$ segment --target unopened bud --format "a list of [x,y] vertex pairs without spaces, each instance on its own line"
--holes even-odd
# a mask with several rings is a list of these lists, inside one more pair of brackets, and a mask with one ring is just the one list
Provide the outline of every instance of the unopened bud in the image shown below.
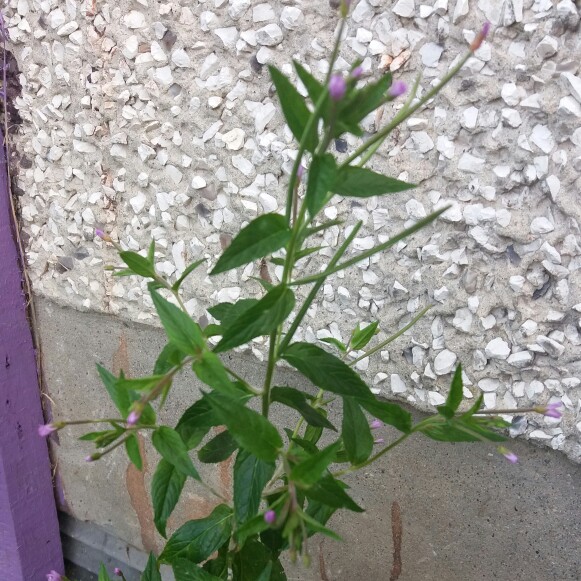
[[484,41],[488,35],[490,31],[490,26],[491,28],[490,22],[486,21],[483,26],[480,32],[479,32],[470,46],[470,51],[474,52],[479,49]]

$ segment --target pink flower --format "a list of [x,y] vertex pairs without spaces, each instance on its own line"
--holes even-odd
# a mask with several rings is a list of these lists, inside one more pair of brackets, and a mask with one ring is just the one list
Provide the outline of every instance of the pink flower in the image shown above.
[[375,419],[370,423],[370,429],[375,430],[375,429],[379,429],[383,427],[383,423],[379,420]]
[[518,456],[503,446],[499,446],[501,447],[498,447],[498,452],[504,456],[511,464],[515,464],[518,463]]
[[41,437],[47,437],[54,432],[56,432],[58,428],[54,425],[54,424],[50,423],[49,424],[41,425],[38,426],[38,435]]
[[305,169],[303,165],[301,164],[300,164],[297,171],[297,176],[299,180],[302,180],[305,172]]
[[115,575],[118,576],[122,577],[123,575],[123,574],[120,568],[116,567],[114,570]]
[[407,92],[407,84],[402,81],[395,81],[391,86],[388,91],[388,95],[394,98],[401,96]]
[[378,445],[381,444],[385,443],[385,442],[384,438],[378,438],[374,440],[374,444]]
[[107,242],[111,242],[112,241],[111,237],[102,230],[100,229],[95,229],[95,235]]
[[93,462],[94,460],[93,455],[89,455],[85,457],[85,462]]
[[126,421],[128,425],[132,426],[137,424],[140,418],[141,413],[135,410],[129,414],[129,415]]
[[47,581],[65,581],[65,577],[60,574],[54,570],[53,570],[46,575]]
[[490,22],[486,21],[483,25],[481,30],[476,36],[474,40],[470,46],[470,51],[474,52],[479,49],[484,41],[488,35],[491,27]]
[[350,77],[351,76],[354,79],[358,79],[362,76],[363,72],[363,68],[360,66],[359,66],[352,70]]
[[277,516],[274,510],[269,510],[264,513],[264,519],[267,524],[272,525],[276,520]]
[[558,419],[562,419],[562,411],[561,413],[562,403],[560,402],[554,402],[548,404],[544,406],[539,406],[534,408],[535,411],[544,415],[551,418]]
[[331,78],[329,84],[329,93],[332,100],[337,102],[341,100],[345,95],[347,89],[347,85],[345,80],[342,75],[335,74]]

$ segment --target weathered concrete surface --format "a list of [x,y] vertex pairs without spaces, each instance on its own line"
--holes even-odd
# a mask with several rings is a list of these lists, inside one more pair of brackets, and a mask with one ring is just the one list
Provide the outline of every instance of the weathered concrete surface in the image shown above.
[[[368,510],[363,515],[341,514],[332,523],[346,541],[343,545],[324,538],[322,548],[328,580],[343,581],[358,579],[389,580],[393,554],[391,515],[392,502],[400,503],[402,526],[402,572],[398,581],[499,580],[560,581],[581,579],[581,467],[569,462],[562,454],[515,440],[510,447],[522,458],[518,466],[509,465],[488,446],[439,444],[419,437],[408,442],[383,461],[351,479],[353,497]],[[96,362],[137,375],[148,371],[164,341],[162,332],[154,328],[125,323],[114,317],[76,311],[43,299],[37,301],[43,338],[46,378],[56,418],[104,416],[114,410],[97,378],[94,366]],[[91,449],[73,438],[82,431],[64,431],[56,454],[69,511],[76,517],[105,527],[132,546],[158,549],[162,540],[154,533],[149,505],[149,480],[157,459],[146,442],[148,468],[143,477],[128,470],[123,452],[89,466],[81,460]],[[208,510],[213,501],[192,485],[186,493],[170,527]],[[161,417],[168,422],[176,422],[179,409],[196,397],[195,381],[190,376],[177,384]],[[325,579],[318,571],[319,539],[313,541],[314,568],[309,572],[289,567],[289,580],[306,581]],[[205,478],[225,492],[229,489],[228,466],[219,466],[215,472],[206,471]],[[261,370],[252,359],[239,358],[235,364],[243,375],[252,381]],[[301,385],[300,378],[286,370],[280,370],[279,380]]]

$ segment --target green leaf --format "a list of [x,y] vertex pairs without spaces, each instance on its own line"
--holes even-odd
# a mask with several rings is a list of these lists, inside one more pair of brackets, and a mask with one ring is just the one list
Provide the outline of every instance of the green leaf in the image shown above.
[[206,396],[204,396],[185,411],[175,428],[188,449],[193,449],[200,443],[212,427],[220,425],[220,421],[216,416]]
[[320,533],[325,535],[333,539],[338,541],[342,541],[342,538],[338,534],[331,530],[325,527],[315,519],[311,517],[306,513],[301,511],[301,518],[308,524],[308,528],[311,534]]
[[151,296],[156,309],[169,340],[173,344],[184,353],[191,355],[197,354],[204,349],[206,345],[204,337],[199,325],[192,320],[189,316],[180,309],[162,297],[156,292],[152,292]]
[[290,480],[296,482],[298,486],[308,487],[316,483],[326,471],[328,466],[335,461],[336,455],[342,444],[338,441],[328,446],[306,460],[296,465],[291,469]]
[[309,499],[336,509],[343,508],[356,512],[363,512],[363,509],[357,505],[353,499],[345,492],[346,485],[342,482],[334,478],[331,474],[327,474],[307,490],[305,490],[305,494]]
[[177,291],[181,286],[185,279],[196,269],[202,264],[206,262],[205,258],[197,261],[189,265],[186,268],[181,275],[172,286],[172,290]]
[[119,253],[120,258],[121,258],[133,273],[144,277],[155,278],[156,276],[155,270],[152,262],[147,258],[135,252],[129,251],[124,251]]
[[350,346],[353,351],[357,351],[362,349],[370,342],[373,337],[378,331],[378,324],[380,324],[376,321],[364,327],[366,328],[361,329],[359,324],[353,332],[351,337]]
[[365,87],[353,93],[351,99],[346,100],[340,114],[340,118],[343,123],[348,126],[356,126],[370,113],[376,110],[384,101],[387,95],[387,91],[391,85],[392,81],[391,74],[387,74],[375,82],[368,83]]
[[[311,114],[305,103],[304,99],[298,92],[286,76],[273,66],[269,66],[269,71],[277,92],[281,107],[287,123],[297,141],[301,142],[304,133],[310,118]],[[307,150],[313,153],[317,146],[317,141],[316,126],[314,126],[305,144]]]
[[153,476],[151,487],[152,503],[154,511],[154,523],[159,533],[165,538],[167,521],[178,502],[187,477],[179,471],[170,463],[164,459],[161,459]]
[[155,363],[153,373],[155,375],[164,375],[173,368],[181,364],[185,356],[185,354],[181,351],[172,343],[168,343],[162,350]]
[[508,423],[501,420],[502,423],[498,423],[492,418],[485,418],[465,417],[461,417],[438,423],[429,424],[424,428],[420,430],[426,436],[437,441],[456,442],[476,442],[484,440],[494,442],[504,442],[507,438],[492,429],[499,428],[508,427]]
[[158,569],[156,559],[153,553],[150,553],[146,568],[141,578],[141,581],[162,581],[161,575]]
[[142,458],[139,447],[139,443],[137,438],[135,434],[131,434],[125,441],[125,446],[126,452],[129,458],[136,468],[141,471],[143,466]]
[[348,166],[341,169],[337,175],[333,190],[335,193],[348,196],[363,198],[408,190],[417,187],[413,184],[411,184],[377,173],[365,168]]
[[163,381],[167,379],[165,375],[156,375],[138,378],[126,378],[122,373],[117,382],[117,386],[121,389],[137,391],[146,391],[150,390],[158,385]]
[[277,430],[268,420],[258,413],[248,408],[231,398],[217,393],[211,393],[206,395],[213,410],[222,423],[226,425],[231,434],[237,441],[240,446],[266,462],[274,462],[278,456],[279,451],[283,446],[282,440]]
[[313,382],[317,386],[327,391],[341,395],[355,396],[365,399],[374,399],[369,388],[356,372],[342,361],[333,355],[313,344],[297,342],[290,345],[281,356],[285,360]]
[[113,402],[121,414],[122,418],[126,419],[128,415],[130,406],[132,402],[130,395],[127,391],[118,387],[117,378],[110,372],[100,365],[97,365],[97,369],[101,379]]
[[192,364],[192,368],[198,378],[204,383],[208,385],[217,391],[235,397],[239,394],[239,390],[230,379],[220,358],[211,351],[204,351],[198,359]]
[[463,390],[462,371],[461,364],[459,364],[456,369],[452,380],[449,394],[444,405],[438,406],[438,412],[445,417],[449,419],[453,417],[461,402],[463,397]]
[[229,539],[231,534],[231,528],[232,510],[227,506],[223,504],[217,506],[209,516],[202,519],[188,521],[171,536],[159,558],[159,561],[173,563],[174,560],[184,558],[195,563],[200,563],[206,559]]
[[334,226],[338,226],[343,224],[343,220],[337,219],[334,220],[326,221],[319,225],[305,229],[305,238],[311,236]]
[[293,63],[297,72],[298,76],[305,87],[313,104],[317,103],[324,89],[323,85],[297,61],[293,61]]
[[255,305],[241,314],[225,331],[223,337],[213,351],[217,353],[226,351],[248,342],[256,337],[269,334],[283,322],[284,322],[294,307],[295,301],[294,293],[287,287],[283,285],[279,285],[271,290]]
[[342,353],[345,353],[347,349],[346,345],[342,342],[332,337],[326,337],[328,338],[323,338],[319,340],[322,341],[322,342],[333,345],[339,349]]
[[236,543],[241,546],[245,543],[247,539],[260,533],[268,529],[270,525],[265,520],[263,514],[259,514],[254,517],[249,519],[236,529],[235,536]]
[[276,557],[275,558],[268,548],[256,539],[252,539],[247,541],[243,548],[238,552],[234,556],[232,567],[234,575],[233,578],[237,581],[264,581],[263,574],[271,563],[272,568],[267,581],[286,581],[286,576],[281,564]]
[[103,448],[108,446],[111,444],[127,431],[119,425],[114,425],[114,429],[102,431],[93,432],[83,435],[78,439],[85,441],[93,441],[97,448]]
[[201,462],[206,463],[219,463],[229,458],[238,447],[237,443],[232,437],[228,431],[223,431],[213,438],[203,447],[198,452],[198,457]]
[[309,167],[306,195],[306,201],[310,216],[314,218],[323,207],[327,199],[327,194],[333,190],[336,179],[337,165],[334,156],[330,154],[325,154],[321,156],[314,156]]
[[186,476],[190,476],[197,480],[201,479],[189,456],[187,447],[178,432],[166,426],[160,426],[152,433],[152,443],[161,456],[171,464],[179,471]]
[[229,562],[230,558],[229,553],[229,549],[230,541],[227,541],[218,551],[218,555],[213,559],[206,561],[203,566],[203,569],[209,573],[221,579],[228,579]]
[[272,477],[275,470],[275,466],[274,462],[266,462],[258,458],[246,450],[240,450],[237,455],[234,467],[233,476],[234,482],[233,486],[234,508],[236,517],[236,521],[240,524],[245,522],[256,515],[260,507],[261,497],[264,487]]
[[405,433],[409,433],[412,428],[412,421],[411,414],[398,405],[390,402],[381,401],[374,399],[359,400],[360,405],[368,411],[371,415],[387,424],[395,427],[399,430]]
[[[310,516],[322,525],[326,524],[331,517],[336,511],[336,509],[315,500],[310,499],[305,513]],[[311,535],[315,532],[311,530]]]
[[98,581],[112,581],[109,575],[108,574],[104,564],[101,564],[99,570]]
[[221,256],[210,274],[215,275],[243,265],[266,256],[284,247],[290,239],[291,233],[284,217],[278,214],[270,213],[258,217],[241,230]]
[[343,404],[342,437],[346,452],[350,462],[354,465],[360,464],[368,459],[373,449],[374,441],[366,416],[362,411],[358,403],[353,398],[343,397]]
[[197,565],[186,559],[175,559],[172,563],[172,568],[174,575],[176,581],[222,581],[222,579],[213,575]]
[[484,400],[484,394],[480,394],[480,395],[475,402],[468,411],[464,413],[462,417],[466,417],[464,418],[470,417],[477,413],[481,408],[483,404]]
[[147,256],[148,261],[153,265],[153,263],[154,265],[156,244],[155,239],[152,239],[149,246]]
[[216,319],[220,322],[223,329],[230,327],[235,320],[250,308],[254,306],[258,303],[258,299],[241,299],[234,303],[220,303],[208,309],[208,312]]
[[302,392],[293,388],[287,387],[273,387],[271,391],[271,401],[281,403],[298,411],[308,424],[319,427],[327,428],[332,430],[337,431],[331,422],[323,415],[309,404],[307,396]]

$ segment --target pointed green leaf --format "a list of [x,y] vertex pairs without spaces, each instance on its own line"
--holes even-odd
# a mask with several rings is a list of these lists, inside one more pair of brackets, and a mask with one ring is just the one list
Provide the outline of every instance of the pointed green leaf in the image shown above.
[[410,433],[412,426],[412,421],[411,414],[398,405],[390,402],[381,401],[374,398],[372,399],[359,400],[359,404],[368,411],[371,415],[387,424],[395,427],[399,430],[405,433]]
[[233,486],[234,506],[236,520],[240,525],[256,515],[259,509],[263,490],[265,486],[274,474],[275,466],[274,462],[266,462],[258,458],[246,450],[240,450],[237,455],[233,474],[234,482]]
[[190,476],[195,479],[200,480],[200,477],[189,456],[187,447],[178,432],[166,426],[160,426],[152,433],[152,443],[161,456],[171,464],[179,471],[186,476]]
[[194,563],[186,559],[175,559],[172,563],[172,568],[174,575],[176,581],[222,581],[222,577],[217,577],[208,572]]
[[328,466],[335,461],[336,455],[341,446],[341,442],[335,442],[320,451],[306,460],[294,466],[291,471],[290,475],[290,479],[298,484],[299,486],[308,487],[316,483],[326,471]]
[[117,386],[121,389],[137,391],[148,391],[157,386],[163,381],[167,379],[165,375],[156,375],[138,378],[125,378],[122,373],[117,382]]
[[277,430],[266,418],[231,398],[217,393],[212,393],[205,395],[216,415],[227,428],[240,446],[266,462],[271,462],[275,461],[283,444],[281,437]]
[[313,344],[297,342],[290,345],[281,356],[285,360],[313,382],[317,386],[327,391],[341,395],[356,396],[362,398],[373,398],[369,388],[357,373],[342,361],[333,355]]
[[189,265],[186,268],[181,275],[172,286],[173,291],[178,291],[182,284],[189,275],[190,274],[201,265],[206,262],[205,258],[197,261]]
[[358,351],[362,349],[370,342],[373,337],[378,331],[378,324],[380,324],[376,321],[361,329],[359,324],[353,332],[351,337],[350,346],[353,351]]
[[270,526],[265,520],[263,514],[258,514],[245,522],[237,528],[234,537],[237,544],[243,546],[247,539],[261,533],[269,528]]
[[122,418],[126,419],[128,415],[130,406],[132,402],[131,396],[127,390],[119,388],[116,377],[102,366],[98,364],[97,369],[101,379],[113,402],[121,414]]
[[141,581],[162,581],[161,575],[158,569],[156,559],[153,553],[150,553],[146,568],[141,578]]
[[155,239],[152,239],[148,249],[147,257],[148,261],[152,264],[154,265],[156,244]]
[[192,368],[198,378],[204,383],[219,392],[235,397],[239,395],[239,389],[233,384],[228,375],[220,358],[211,351],[204,351],[198,359],[192,364]]
[[309,167],[306,195],[307,206],[311,217],[314,218],[323,207],[327,199],[327,194],[333,190],[336,179],[337,165],[334,156],[330,154],[325,154],[321,156],[314,156]]
[[155,363],[153,373],[155,375],[164,375],[173,368],[180,365],[185,357],[185,354],[181,351],[172,343],[168,343],[162,350]]
[[268,581],[286,581],[286,576],[280,563],[267,547],[257,540],[251,538],[245,544],[241,551],[235,553],[232,565],[234,575],[233,578],[237,581],[263,581],[262,576],[270,563],[272,567]]
[[188,449],[193,449],[200,443],[212,427],[220,425],[221,421],[217,418],[205,395],[186,410],[178,422],[176,429]]
[[324,89],[323,85],[297,61],[293,61],[293,63],[297,72],[298,76],[305,87],[313,104],[319,100]]
[[340,114],[341,121],[348,126],[356,126],[370,113],[376,110],[385,100],[387,96],[387,92],[392,82],[391,74],[386,74],[377,81],[368,83],[365,87],[353,93],[350,99],[346,100]]
[[187,477],[179,471],[170,463],[164,459],[161,459],[153,476],[151,487],[152,503],[154,511],[154,523],[159,533],[166,538],[166,527],[168,519],[178,502]]
[[259,216],[240,231],[219,259],[210,275],[215,275],[243,265],[266,256],[284,247],[290,239],[291,233],[284,217],[278,214],[269,213]]
[[463,397],[463,390],[462,371],[461,364],[459,364],[456,369],[451,384],[450,390],[445,404],[437,407],[439,413],[449,419],[453,417],[461,402]]
[[377,173],[365,168],[348,166],[341,169],[337,175],[333,190],[335,193],[346,196],[363,198],[408,190],[417,187],[413,184],[411,184]]
[[208,517],[201,519],[189,521],[181,527],[171,536],[158,560],[171,563],[177,559],[187,559],[194,563],[200,563],[209,557],[212,553],[218,549],[230,538],[231,530],[232,511],[228,506],[221,504],[216,507]]
[[308,525],[309,532],[312,534],[317,533],[323,534],[335,540],[339,541],[343,540],[338,534],[331,530],[325,527],[316,520],[308,515],[308,514],[302,511],[301,516]]
[[333,345],[339,349],[342,353],[345,353],[347,349],[346,345],[342,342],[332,337],[326,337],[328,338],[323,338],[319,341],[329,344]]
[[173,344],[184,353],[191,355],[199,353],[206,345],[204,337],[199,325],[192,320],[189,316],[180,309],[162,297],[156,292],[152,292],[151,296],[156,309],[169,340]]
[[126,452],[129,458],[136,468],[141,471],[143,466],[142,458],[139,447],[139,443],[137,438],[135,434],[131,434],[125,441]]
[[223,352],[244,344],[256,337],[269,334],[283,322],[284,322],[294,307],[295,299],[293,292],[287,287],[283,285],[279,285],[268,292],[260,301],[240,315],[224,332],[222,339],[214,349],[216,353]]
[[227,329],[240,316],[246,311],[258,303],[258,299],[241,299],[234,303],[220,303],[208,309],[208,312],[216,319],[220,321],[222,329]]
[[129,251],[124,251],[119,253],[120,257],[135,274],[149,278],[155,278],[156,274],[153,264],[146,258],[135,252]]
[[354,465],[362,464],[368,458],[373,450],[374,440],[366,417],[359,405],[353,398],[343,397],[343,404],[342,437],[349,461]]
[[237,443],[227,431],[223,431],[213,438],[203,447],[198,452],[198,457],[201,462],[206,463],[219,463],[229,458],[238,447]]
[[98,581],[112,581],[106,570],[105,566],[101,563],[99,570]]
[[[311,114],[305,103],[304,99],[298,92],[286,76],[273,66],[269,66],[269,71],[277,92],[278,98],[281,104],[282,111],[288,125],[297,141],[301,142]],[[305,144],[307,150],[313,153],[317,145],[317,141],[316,127],[314,127]]]
[[[305,495],[310,499],[317,502],[336,509],[343,508],[356,512],[363,512],[363,509],[356,504],[353,500],[345,491],[346,485],[342,482],[334,478],[331,474],[327,474],[312,486],[305,491]],[[312,511],[307,511],[313,516]]]
[[309,404],[307,396],[302,392],[293,388],[287,387],[273,387],[271,391],[271,401],[281,403],[298,411],[308,424],[315,426],[326,428],[337,431],[331,422],[323,415]]
[[463,417],[470,417],[477,413],[482,407],[482,406],[484,402],[484,394],[480,394],[480,395],[475,402],[468,411],[463,414]]

